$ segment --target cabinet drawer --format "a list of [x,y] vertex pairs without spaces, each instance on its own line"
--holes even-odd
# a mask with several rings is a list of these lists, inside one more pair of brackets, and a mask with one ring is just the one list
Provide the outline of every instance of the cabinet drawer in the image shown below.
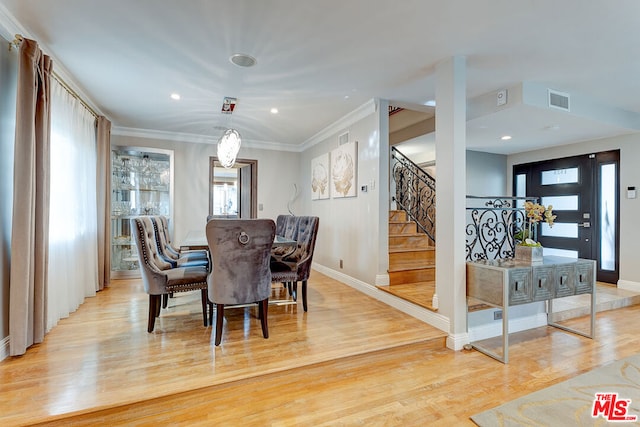
[[527,268],[528,269],[514,269],[509,271],[509,306],[528,303],[532,301],[531,270]]
[[543,301],[554,297],[554,290],[555,270],[553,266],[534,266],[532,269],[532,301]]
[[583,262],[578,262],[576,265],[576,294],[590,293],[593,291],[594,281],[593,273],[594,271],[594,261],[587,261]]
[[576,270],[574,264],[569,264],[565,265],[557,265],[555,268],[555,284],[554,288],[555,298],[573,295],[576,293]]

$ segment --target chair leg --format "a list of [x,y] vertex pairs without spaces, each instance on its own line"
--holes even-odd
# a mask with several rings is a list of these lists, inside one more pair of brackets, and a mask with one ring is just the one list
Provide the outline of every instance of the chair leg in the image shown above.
[[156,306],[159,306],[159,295],[149,295],[149,303],[148,326],[148,330],[147,328],[148,333],[153,332],[154,328],[157,309]]
[[169,294],[163,294],[162,297],[162,308],[165,309],[167,308],[168,304]]
[[201,296],[202,308],[203,316],[204,326],[207,327],[209,322],[208,319],[207,312],[207,308],[208,296],[207,289],[201,289]]
[[158,317],[160,316],[162,304],[162,295],[156,295],[154,296],[155,304],[155,316]]
[[268,313],[268,298],[267,298],[259,303],[259,316],[261,320],[261,325],[264,339],[269,338],[267,315]]
[[209,310],[208,319],[209,325],[213,325],[213,314],[214,304],[211,302],[209,301],[207,302],[208,306],[208,312]]
[[302,283],[302,290],[303,308],[306,313],[307,311],[307,280],[303,280]]
[[216,304],[216,324],[215,345],[219,346],[221,339],[223,323],[224,309],[224,304]]
[[293,300],[297,302],[297,281],[291,282],[292,284],[292,294]]

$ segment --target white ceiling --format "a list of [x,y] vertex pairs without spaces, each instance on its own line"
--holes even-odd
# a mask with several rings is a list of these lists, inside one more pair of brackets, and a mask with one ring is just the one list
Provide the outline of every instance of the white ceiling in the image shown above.
[[[419,106],[435,97],[434,67],[438,62],[457,54],[467,57],[467,93],[469,100],[528,81],[571,94],[573,98],[619,109],[610,114],[584,115],[546,110],[523,104],[473,118],[468,122],[468,148],[506,154],[546,146],[638,131],[640,127],[640,2],[636,0],[447,0],[268,0],[0,0],[0,33],[8,39],[16,32],[35,39],[54,60],[54,67],[94,108],[112,120],[115,132],[143,130],[170,134],[177,138],[218,138],[228,125],[237,128],[249,145],[297,150],[319,132],[374,97]],[[257,66],[244,69],[231,64],[228,57],[239,52],[255,56]],[[219,113],[224,96],[239,98],[232,117]],[[610,118],[622,111],[637,125],[623,125]],[[497,137],[507,132],[514,136],[507,145]],[[181,93],[181,101],[170,100],[170,93]],[[268,111],[273,107],[279,108],[277,116]]]

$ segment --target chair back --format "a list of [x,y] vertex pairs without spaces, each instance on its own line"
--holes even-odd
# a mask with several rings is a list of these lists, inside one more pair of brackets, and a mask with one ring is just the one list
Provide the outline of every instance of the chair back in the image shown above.
[[313,216],[298,216],[297,241],[297,247],[294,253],[286,257],[287,260],[290,259],[297,261],[297,277],[299,281],[308,280],[310,273],[312,261],[319,224],[319,217]]
[[210,301],[216,304],[237,304],[254,303],[268,298],[271,294],[271,274],[269,261],[276,228],[274,221],[270,219],[212,219],[206,223],[206,235],[211,255],[213,267],[208,280],[209,285],[208,292]]
[[163,285],[165,281],[161,274],[162,271],[171,269],[171,265],[163,260],[158,254],[154,230],[150,217],[141,216],[130,219],[131,230],[134,231],[141,275],[146,293],[154,294],[160,294],[164,292]]
[[153,216],[152,220],[154,227],[156,238],[158,246],[158,250],[160,254],[164,259],[166,261],[170,263],[175,267],[176,263],[179,258],[179,255],[175,253],[169,245],[168,241],[168,237],[169,233],[164,221],[162,221],[162,216]]

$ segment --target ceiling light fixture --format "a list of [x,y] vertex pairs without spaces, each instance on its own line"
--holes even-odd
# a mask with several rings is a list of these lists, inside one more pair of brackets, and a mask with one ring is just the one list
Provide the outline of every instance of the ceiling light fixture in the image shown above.
[[240,53],[238,53],[233,55],[229,58],[232,63],[240,67],[251,67],[256,65],[257,64],[257,60],[253,57],[249,55]]
[[217,143],[217,152],[218,160],[224,168],[231,168],[234,164],[241,145],[241,137],[238,131],[234,129],[227,129]]
[[180,94],[176,93],[172,93],[170,96],[171,99],[176,100],[180,100],[181,98]]
[[[234,164],[241,145],[241,137],[238,131],[230,127],[229,127],[218,141],[217,146],[217,152],[218,160],[224,168],[231,168]],[[237,103],[237,98],[225,97],[222,104],[221,113],[231,116]]]
[[273,114],[278,114],[278,112],[279,112],[277,108],[273,107],[275,108],[271,108],[270,111]]
[[504,141],[511,140],[512,138],[513,137],[509,135],[505,135],[500,138],[500,139]]

